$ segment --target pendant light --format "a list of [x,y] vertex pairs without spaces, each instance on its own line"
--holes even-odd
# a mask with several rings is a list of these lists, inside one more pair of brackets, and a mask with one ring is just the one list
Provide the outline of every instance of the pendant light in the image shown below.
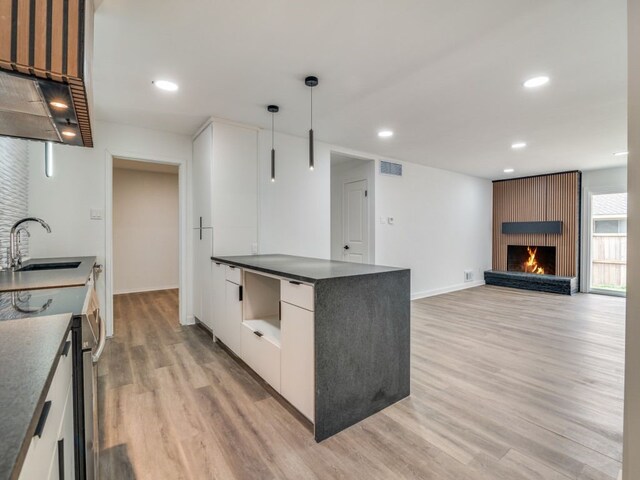
[[314,148],[313,141],[314,143],[313,120],[313,87],[318,86],[318,78],[314,76],[307,76],[305,79],[305,85],[310,87],[310,121],[311,119],[309,134],[309,169],[314,171]]
[[53,142],[45,142],[45,175],[49,178],[53,176]]
[[272,123],[271,134],[272,139],[271,160],[271,181],[275,183],[275,159],[274,136],[274,121],[275,113],[279,113],[279,107],[276,105],[270,105],[266,108],[271,114]]

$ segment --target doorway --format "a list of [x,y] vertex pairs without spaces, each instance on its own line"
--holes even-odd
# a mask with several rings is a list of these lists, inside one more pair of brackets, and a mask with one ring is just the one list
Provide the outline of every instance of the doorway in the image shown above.
[[174,324],[184,323],[184,289],[185,248],[183,226],[186,215],[184,166],[182,162],[157,161],[112,155],[107,153],[107,250],[105,262],[106,286],[106,315],[108,336],[114,335],[114,298],[129,300],[149,293],[177,300],[177,313]]
[[592,193],[590,197],[590,251],[589,274],[589,292],[622,296],[626,295],[627,259],[627,193],[606,193],[598,194]]
[[374,249],[375,243],[375,195],[375,161],[348,155],[341,153],[331,152],[331,259],[359,263],[374,263],[375,259]]

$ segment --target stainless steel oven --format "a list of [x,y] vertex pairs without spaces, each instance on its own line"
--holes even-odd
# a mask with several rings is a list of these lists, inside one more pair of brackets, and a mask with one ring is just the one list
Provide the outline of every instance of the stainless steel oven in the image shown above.
[[100,315],[100,309],[95,290],[91,289],[87,307],[82,316],[82,355],[83,389],[84,450],[85,476],[86,480],[94,480],[98,478],[98,454],[99,450],[98,411],[98,393],[97,389],[98,361],[104,348],[106,339],[106,332],[105,323]]

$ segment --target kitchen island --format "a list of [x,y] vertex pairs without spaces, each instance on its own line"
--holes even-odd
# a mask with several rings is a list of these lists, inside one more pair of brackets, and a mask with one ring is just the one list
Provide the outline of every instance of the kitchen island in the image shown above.
[[397,268],[282,255],[252,255],[245,256],[213,257],[213,334],[250,367],[312,423],[316,441],[321,441],[410,395],[410,270]]

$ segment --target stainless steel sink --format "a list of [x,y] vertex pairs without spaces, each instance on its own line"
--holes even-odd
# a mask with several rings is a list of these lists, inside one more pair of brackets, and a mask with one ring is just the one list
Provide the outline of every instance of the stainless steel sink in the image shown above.
[[81,262],[59,262],[57,263],[35,263],[26,265],[16,270],[17,272],[34,271],[56,270],[63,269],[73,269],[78,268]]

